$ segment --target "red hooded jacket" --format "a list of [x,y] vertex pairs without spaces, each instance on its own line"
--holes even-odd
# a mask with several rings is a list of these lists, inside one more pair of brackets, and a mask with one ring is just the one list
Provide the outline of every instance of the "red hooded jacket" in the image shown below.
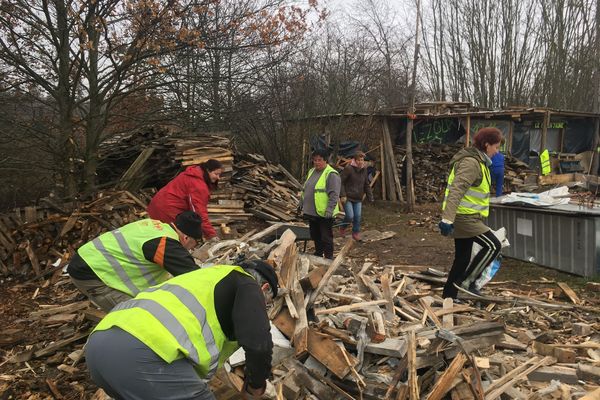
[[170,223],[174,222],[177,215],[184,211],[190,210],[195,212],[200,215],[202,222],[202,230],[204,238],[207,240],[217,235],[208,218],[207,206],[210,199],[210,191],[204,179],[204,171],[198,166],[189,166],[186,170],[178,175],[165,186],[158,191],[151,201],[147,209],[150,218],[159,220],[165,223]]

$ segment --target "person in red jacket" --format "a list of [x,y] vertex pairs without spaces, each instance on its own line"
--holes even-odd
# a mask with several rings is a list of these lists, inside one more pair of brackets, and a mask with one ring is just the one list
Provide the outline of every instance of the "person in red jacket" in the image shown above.
[[157,192],[151,201],[147,209],[150,218],[159,220],[165,223],[172,223],[177,215],[184,211],[191,210],[200,215],[202,222],[201,226],[204,239],[209,240],[218,236],[209,220],[207,208],[210,198],[210,193],[217,188],[218,182],[223,171],[223,167],[220,161],[214,159],[210,159],[196,166],[190,166]]

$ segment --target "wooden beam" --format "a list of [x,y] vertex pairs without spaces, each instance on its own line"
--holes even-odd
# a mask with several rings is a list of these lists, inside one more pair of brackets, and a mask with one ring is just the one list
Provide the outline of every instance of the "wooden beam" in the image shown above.
[[465,354],[459,353],[453,360],[449,366],[438,379],[431,390],[428,396],[427,395],[427,400],[441,400],[452,388],[452,384],[454,379],[459,373],[463,369],[464,365],[468,358]]
[[466,131],[465,146],[463,147],[469,147],[470,143],[470,115],[467,115],[466,118]]
[[418,376],[416,364],[416,338],[415,331],[411,330],[408,335],[408,347],[407,351],[408,359],[408,378],[409,396],[409,400],[419,400],[419,393]]

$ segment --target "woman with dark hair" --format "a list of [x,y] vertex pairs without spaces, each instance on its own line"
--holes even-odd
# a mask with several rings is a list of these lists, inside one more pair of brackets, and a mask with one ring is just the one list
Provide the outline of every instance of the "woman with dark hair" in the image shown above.
[[202,222],[202,230],[205,241],[217,237],[217,233],[209,221],[207,208],[210,198],[210,193],[217,188],[220,176],[223,171],[223,167],[220,161],[211,158],[199,165],[191,166],[177,176],[155,194],[147,209],[150,218],[159,220],[165,223],[171,223],[179,213],[189,210],[194,211],[200,215]]
[[[479,130],[474,138],[473,147],[461,149],[450,161],[450,172],[442,208],[442,219],[439,225],[442,236],[453,235],[455,244],[455,258],[443,290],[443,297],[456,298],[458,293],[455,284],[473,292],[478,293],[473,285],[486,266],[498,256],[502,245],[483,220],[489,213],[489,203],[491,184],[490,172],[491,158],[498,152],[502,138],[502,134],[497,128],[487,127]],[[479,244],[482,248],[471,261],[471,255],[473,243]]]

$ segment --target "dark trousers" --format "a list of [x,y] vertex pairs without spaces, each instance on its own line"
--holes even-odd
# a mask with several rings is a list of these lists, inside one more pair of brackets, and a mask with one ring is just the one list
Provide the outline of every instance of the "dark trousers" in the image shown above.
[[309,227],[311,239],[314,241],[315,249],[315,255],[333,260],[333,218],[326,218],[311,216],[309,216]]
[[190,360],[183,358],[167,363],[150,348],[133,336],[117,327],[113,327],[107,330],[94,332],[90,337],[85,348],[86,361],[92,380],[110,396],[116,400],[215,400],[215,396],[211,392],[206,382],[199,376]]
[[[491,230],[474,237],[462,239],[455,239],[455,258],[443,290],[443,297],[457,298],[458,288],[454,287],[454,283],[468,289],[479,277],[487,265],[488,265],[499,255],[501,248],[501,244]],[[479,244],[482,247],[471,261],[471,255],[473,243]]]

